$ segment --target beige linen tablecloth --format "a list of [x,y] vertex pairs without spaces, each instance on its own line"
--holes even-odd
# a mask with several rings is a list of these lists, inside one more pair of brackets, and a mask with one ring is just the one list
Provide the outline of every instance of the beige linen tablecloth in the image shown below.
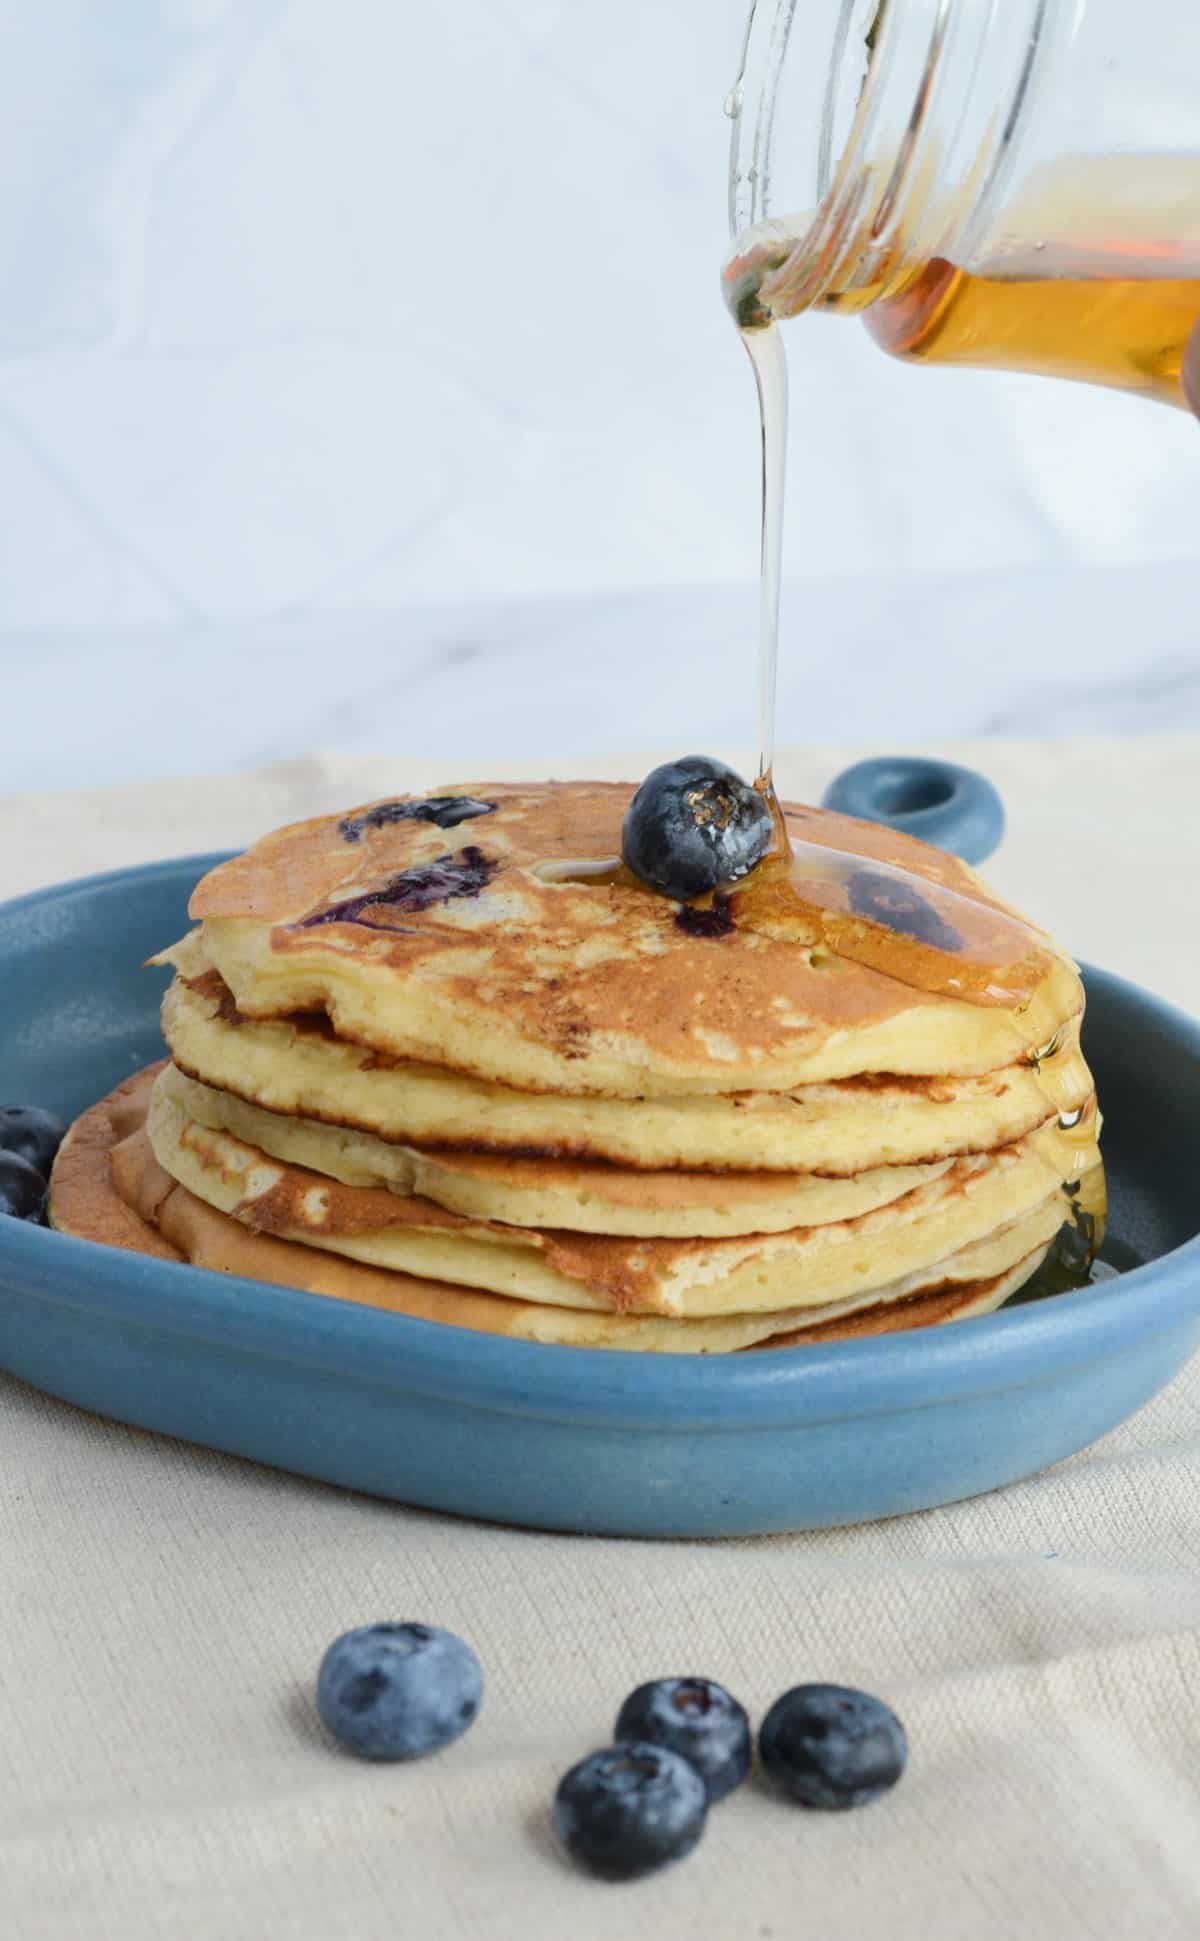
[[[88,1417],[0,1376],[0,1933],[6,1940],[405,1941],[791,1937],[955,1941],[963,1937],[1197,1937],[1200,1919],[1200,1372],[1191,1369],[1129,1425],[1049,1475],[969,1504],[853,1531],[719,1544],[578,1540],[470,1525],[355,1497]],[[562,1864],[545,1829],[556,1776],[609,1734],[619,1700],[640,1679],[683,1670],[726,1681],[757,1714],[788,1684],[816,1677],[859,1684],[888,1696],[908,1723],[911,1772],[887,1802],[849,1816],[806,1815],[748,1787],[716,1811],[697,1855],[652,1881],[620,1888],[591,1883]],[[991,876],[1077,951],[1194,1005],[1200,924],[1196,827],[1198,739],[1009,745],[946,751],[988,767],[1010,803],[1011,832]],[[243,842],[271,824],[399,788],[460,779],[417,762],[319,757],[262,775],[70,798],[0,801],[0,887],[5,893],[130,860]],[[321,1649],[343,1627],[383,1617],[420,1618],[457,1628],[477,1645],[489,1680],[481,1721],[458,1747],[415,1767],[371,1768],[331,1750],[314,1721],[310,1693]],[[794,752],[780,765],[788,790],[815,797],[838,764],[837,751]],[[630,756],[589,770],[636,775],[648,762]]]

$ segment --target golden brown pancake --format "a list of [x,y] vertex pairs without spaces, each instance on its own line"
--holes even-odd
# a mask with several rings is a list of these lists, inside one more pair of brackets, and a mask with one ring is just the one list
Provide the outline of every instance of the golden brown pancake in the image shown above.
[[1011,1144],[1061,1111],[1071,1115],[1092,1095],[1092,1080],[1079,1048],[1078,1021],[1068,1024],[1038,1068],[1025,1061],[974,1077],[867,1076],[790,1090],[634,1100],[517,1090],[441,1068],[396,1060],[336,1038],[327,1019],[298,1015],[276,1020],[249,1020],[239,1011],[223,982],[201,961],[193,981],[177,978],[163,1000],[163,1030],[177,1065],[192,1078],[270,1110],[425,1148],[599,1161],[630,1168],[807,1172],[847,1178],[881,1165],[922,1164]]
[[162,1014],[174,1064],[115,1095],[74,1127],[54,1174],[50,1217],[64,1229],[415,1316],[533,1340],[662,1352],[718,1352],[950,1320],[997,1305],[1025,1281],[1068,1222],[1089,1242],[1104,1223],[1098,1108],[1078,1042],[1083,992],[1071,960],[954,859],[883,829],[806,808],[788,810],[789,841],[740,883],[687,907],[648,891],[617,860],[628,787],[555,784],[477,786],[452,798],[398,798],[277,832],[200,883],[191,910],[198,927],[159,958],[177,968]]
[[463,1217],[523,1227],[554,1227],[618,1237],[719,1237],[779,1231],[854,1217],[894,1201],[950,1169],[950,1159],[921,1166],[876,1167],[850,1179],[803,1173],[640,1171],[603,1164],[510,1155],[428,1151],[309,1119],[267,1112],[230,1093],[198,1084],[170,1065],[159,1083],[189,1119],[346,1186],[384,1188],[400,1196],[421,1198]]
[[516,1088],[636,1099],[787,1089],[868,1073],[979,1075],[1022,1060],[1082,1008],[1078,973],[1050,939],[1007,908],[959,860],[883,828],[809,808],[788,810],[795,866],[765,865],[731,891],[703,936],[675,905],[612,868],[632,788],[614,784],[470,785],[469,818],[446,827],[442,808],[411,797],[281,829],[203,879],[191,902],[202,943],[164,953],[185,972],[211,961],[247,1017],[270,1018],[311,1010],[328,1016],[338,1036],[399,1059],[421,1061]]
[[[94,1242],[186,1261],[198,1266],[475,1331],[543,1342],[660,1352],[709,1353],[770,1344],[786,1317],[737,1317],[727,1322],[682,1322],[546,1308],[375,1269],[256,1233],[199,1201],[157,1166],[141,1125],[156,1066],[126,1082],[74,1124],[57,1161],[51,1186],[50,1218],[57,1229]],[[862,1335],[949,1321],[995,1308],[1030,1277],[1045,1252],[1042,1248],[992,1280],[939,1284],[927,1295],[898,1300],[892,1308],[849,1302],[842,1313],[809,1314],[814,1338]],[[789,1345],[802,1345],[810,1330],[790,1329],[777,1338]]]
[[184,1254],[144,1219],[135,1207],[113,1191],[109,1156],[114,1146],[142,1130],[155,1076],[163,1068],[160,1063],[137,1073],[72,1123],[54,1164],[47,1212],[51,1226],[106,1244],[174,1260],[183,1260]]
[[189,1119],[160,1078],[146,1118],[149,1142],[161,1167],[194,1195],[254,1229],[392,1269],[546,1304],[692,1319],[802,1309],[887,1290],[906,1294],[920,1279],[962,1277],[960,1256],[972,1249],[972,1276],[997,1274],[1054,1237],[1070,1212],[1060,1186],[1064,1178],[1082,1177],[1085,1206],[1100,1211],[1103,1188],[1093,1123],[1070,1136],[1053,1127],[996,1154],[956,1162],[938,1178],[863,1216],[787,1232],[712,1240],[633,1240],[468,1220],[416,1197],[402,1198],[385,1189],[345,1186]]

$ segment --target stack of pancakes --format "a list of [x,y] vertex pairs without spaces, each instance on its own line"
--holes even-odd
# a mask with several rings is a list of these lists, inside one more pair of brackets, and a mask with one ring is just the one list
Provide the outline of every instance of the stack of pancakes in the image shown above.
[[1078,1042],[1083,992],[1071,961],[952,857],[877,827],[808,808],[786,811],[793,856],[776,856],[730,890],[684,908],[647,890],[619,866],[624,784],[479,785],[457,796],[399,799],[281,830],[205,878],[191,903],[197,927],[163,955],[176,969],[162,1015],[171,1061],[128,1084],[76,1124],[56,1167],[50,1214],[56,1226],[212,1267],[489,1332],[571,1345],[710,1352],[886,1331],[988,1311],[1025,1284],[1066,1234],[1080,1258],[1095,1244],[1105,1211],[1096,1101]]

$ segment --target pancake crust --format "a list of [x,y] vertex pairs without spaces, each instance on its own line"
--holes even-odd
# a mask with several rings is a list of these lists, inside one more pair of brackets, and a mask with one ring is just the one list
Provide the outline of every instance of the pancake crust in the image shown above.
[[418,1198],[400,1198],[385,1189],[347,1187],[190,1120],[160,1080],[152,1097],[146,1129],[158,1163],[194,1195],[254,1229],[382,1266],[543,1303],[691,1319],[770,1312],[842,1300],[920,1276],[991,1239],[997,1249],[981,1271],[997,1271],[1053,1237],[1069,1213],[1060,1188],[1063,1178],[1084,1177],[1089,1204],[1103,1194],[1093,1120],[1070,1136],[1055,1129],[992,1156],[956,1162],[943,1176],[866,1215],[818,1227],[720,1240],[633,1240],[466,1220]]
[[[727,1323],[685,1323],[544,1308],[375,1269],[252,1232],[193,1197],[157,1165],[140,1121],[157,1066],[123,1085],[77,1121],[55,1169],[51,1198],[53,1225],[83,1239],[188,1261],[194,1265],[470,1330],[541,1342],[655,1352],[709,1353],[767,1344],[786,1317],[751,1317]],[[808,1317],[819,1328],[862,1334],[945,1322],[996,1308],[1035,1271],[1046,1249],[1039,1249],[1001,1276],[935,1288],[927,1303],[919,1296],[896,1302],[894,1310],[856,1303]],[[808,1331],[792,1328],[778,1337],[789,1345],[802,1346]]]
[[73,1123],[60,1147],[52,1172],[47,1212],[50,1226],[113,1246],[122,1246],[161,1258],[180,1261],[184,1254],[140,1216],[136,1210],[113,1190],[109,1156],[113,1147],[143,1126],[155,1077],[163,1068],[162,1062],[137,1073]]
[[303,1118],[267,1112],[229,1093],[193,1082],[171,1065],[160,1084],[190,1120],[259,1148],[262,1152],[352,1187],[385,1187],[402,1197],[418,1197],[465,1217],[521,1227],[556,1227],[617,1237],[721,1237],[770,1232],[855,1217],[891,1202],[949,1170],[950,1159],[922,1166],[879,1167],[845,1180],[804,1173],[633,1171],[603,1164],[491,1154],[429,1152]]
[[200,955],[191,982],[178,977],[163,998],[163,1031],[178,1067],[189,1076],[280,1114],[294,1115],[432,1149],[595,1160],[636,1169],[747,1169],[852,1176],[879,1165],[922,1164],[1011,1144],[1061,1111],[1072,1113],[1092,1094],[1092,1079],[1079,1049],[1078,1022],[1060,1032],[1058,1049],[1037,1068],[1025,1061],[974,1077],[864,1077],[776,1092],[629,1100],[520,1091],[432,1066],[400,1062],[336,1038],[325,1018],[247,1019]]
[[[787,812],[797,857],[794,874],[767,864],[729,894],[720,935],[698,936],[678,922],[679,908],[619,871],[593,872],[618,854],[629,785],[551,784],[471,786],[462,792],[485,811],[449,829],[423,818],[420,798],[406,798],[281,829],[206,877],[191,901],[206,952],[246,1015],[262,1018],[309,1010],[327,1014],[338,1035],[398,1058],[423,1061],[519,1088],[634,1098],[785,1089],[870,1072],[972,1075],[991,1071],[1024,1057],[1082,1008],[1076,969],[1048,938],[1008,909],[957,859],[877,826],[802,807]],[[163,955],[186,969],[190,954],[177,948]]]

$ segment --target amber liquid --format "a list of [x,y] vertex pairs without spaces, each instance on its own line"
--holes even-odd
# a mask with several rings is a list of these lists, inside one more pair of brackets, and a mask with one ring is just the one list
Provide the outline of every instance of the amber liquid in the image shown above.
[[761,438],[761,513],[758,714],[759,747],[756,784],[771,803],[776,822],[777,846],[787,847],[786,827],[774,795],[773,776],[778,648],[786,471],[788,400],[786,357],[777,327],[741,333],[754,371],[759,405]]
[[877,303],[865,313],[866,328],[885,351],[905,359],[939,365],[1007,369],[1077,380],[1131,391],[1176,406],[1184,405],[1180,372],[1187,340],[1200,318],[1200,279],[1078,280],[1067,278],[1021,279],[969,274],[945,261],[934,260],[900,293]]
[[[1089,263],[1090,276],[1017,276],[995,272],[981,276],[936,257],[896,290],[882,296],[886,278],[822,302],[819,310],[861,315],[877,345],[906,361],[1000,371],[1020,371],[1108,386],[1183,408],[1183,363],[1187,342],[1200,319],[1200,278],[1164,278],[1150,272],[1181,263],[1181,249],[1166,255],[1158,241],[1120,244],[1122,262],[1144,255],[1148,276],[1134,280],[1104,275],[1103,266],[1114,250],[1083,226],[1077,248],[1057,247],[1058,259],[1075,270]],[[784,453],[786,449],[786,363],[778,323],[804,308],[787,273],[805,224],[799,220],[791,234],[785,222],[746,232],[724,268],[724,293],[753,362],[763,437],[761,580],[759,624],[759,786],[772,802],[771,769],[775,739],[775,673],[779,651],[779,595],[783,557]],[[786,848],[783,818],[777,813],[777,847]],[[1183,251],[1189,269],[1197,255]]]
[[[918,988],[983,1004],[1028,1000],[1047,967],[1037,937],[1007,913],[992,912],[932,878],[804,841],[790,832],[771,784],[784,503],[787,398],[786,361],[777,322],[790,311],[765,299],[760,276],[778,265],[778,232],[764,251],[750,237],[726,268],[726,295],[754,367],[762,433],[762,528],[759,660],[760,752],[757,785],[770,800],[777,825],[772,854],[743,882],[713,900],[712,916],[772,937],[820,931],[816,949],[872,967]],[[1185,346],[1200,314],[1200,280],[981,277],[937,259],[892,295],[825,305],[826,309],[865,310],[867,326],[885,351],[913,361],[1021,370],[1131,390],[1182,406],[1181,370]],[[1097,1219],[1079,1203],[1079,1178],[1063,1180],[1068,1219],[1024,1297],[1031,1299],[1096,1278]],[[1059,1128],[1084,1142],[1067,1169],[1081,1174],[1095,1135],[1094,1104],[1063,1110],[1056,1062],[1064,1041],[1058,1035],[1027,1055],[1057,1108]],[[720,935],[695,927],[695,912],[684,909],[676,920],[697,935]]]

